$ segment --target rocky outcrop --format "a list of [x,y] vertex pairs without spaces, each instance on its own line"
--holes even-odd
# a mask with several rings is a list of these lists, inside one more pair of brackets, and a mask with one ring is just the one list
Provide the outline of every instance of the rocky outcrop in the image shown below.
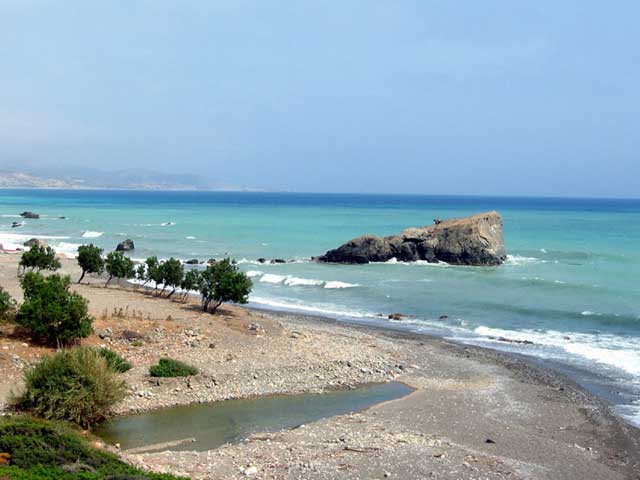
[[40,215],[36,213],[29,211],[25,211],[20,214],[21,217],[29,219],[39,219],[40,217]]
[[46,247],[47,246],[46,242],[40,239],[35,238],[31,238],[23,243],[23,246],[27,247],[31,247],[37,245],[42,247]]
[[119,243],[116,248],[116,251],[122,251],[120,252],[130,251],[135,249],[135,246],[133,240],[129,239],[127,239],[122,242]]
[[431,262],[444,262],[456,265],[500,265],[506,258],[502,228],[502,218],[497,212],[493,211],[459,219],[443,220],[437,219],[433,225],[406,229],[398,235],[381,238],[373,235],[367,235],[354,239],[316,259],[321,262],[361,264],[372,262],[384,262],[393,259],[410,262],[420,260]]

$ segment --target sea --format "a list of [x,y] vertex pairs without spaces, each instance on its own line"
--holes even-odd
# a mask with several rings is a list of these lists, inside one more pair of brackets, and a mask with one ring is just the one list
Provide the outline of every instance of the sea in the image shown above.
[[[387,327],[440,336],[457,342],[482,346],[526,357],[540,365],[558,370],[613,405],[616,413],[640,427],[640,200],[546,198],[227,192],[0,190],[0,243],[6,248],[15,248],[31,237],[43,238],[59,252],[72,256],[80,244],[94,243],[108,251],[128,237],[136,243],[130,257],[141,260],[153,254],[161,258],[200,259],[233,257],[254,282],[249,306],[334,318],[339,321]],[[389,262],[363,265],[316,264],[309,259],[362,234],[391,235],[408,227],[432,224],[434,218],[460,217],[495,209],[503,215],[507,261],[499,267],[471,267],[442,264]],[[17,215],[26,209],[41,214],[40,220],[22,219]],[[260,264],[257,258],[284,259],[288,263]],[[402,313],[408,317],[398,321],[387,319],[390,313]],[[10,228],[13,221],[23,222],[22,227]]]

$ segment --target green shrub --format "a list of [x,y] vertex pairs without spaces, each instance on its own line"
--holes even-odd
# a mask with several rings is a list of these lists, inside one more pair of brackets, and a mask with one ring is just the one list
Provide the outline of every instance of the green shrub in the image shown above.
[[204,311],[214,311],[224,302],[231,302],[243,304],[248,302],[248,298],[253,284],[244,272],[240,271],[235,262],[226,257],[225,259],[210,265],[201,273],[199,288],[202,298],[202,307]]
[[150,367],[150,375],[153,377],[180,377],[196,375],[198,373],[198,369],[185,363],[169,358],[164,358],[159,360],[159,364]]
[[104,269],[104,260],[102,257],[103,249],[102,249],[92,244],[87,245],[81,245],[78,249],[77,261],[82,270],[82,273],[77,283],[81,283],[86,273],[101,274]]
[[53,271],[59,269],[61,265],[60,261],[56,258],[54,250],[49,246],[43,246],[35,244],[27,251],[23,252],[18,266],[22,267],[23,272],[27,269],[38,271],[45,270],[51,270]]
[[86,439],[75,430],[58,422],[52,422],[24,416],[14,416],[0,420],[0,451],[10,455],[10,465],[0,465],[0,477],[15,480],[103,480],[107,479],[170,480],[179,478],[166,474],[156,474],[143,471],[121,461],[116,455],[91,447]]
[[119,278],[126,279],[133,278],[135,274],[135,266],[132,260],[119,251],[115,251],[108,254],[105,262],[106,270],[109,275],[109,277],[105,285],[108,285],[112,278]]
[[16,310],[16,303],[14,299],[0,286],[0,323],[13,320],[15,316]]
[[40,273],[28,272],[21,281],[24,297],[24,301],[17,314],[15,322],[29,329],[34,339],[58,346],[72,344],[81,338],[85,338],[91,334],[93,318],[88,315],[88,302],[81,295],[69,291],[70,277],[55,274],[45,278]]
[[52,356],[46,356],[32,368],[25,372],[25,386],[24,393],[14,399],[14,405],[18,410],[27,412],[35,416],[55,420],[66,420],[87,427],[106,418],[111,407],[125,397],[125,384],[109,366],[106,360],[96,349],[79,347],[72,350],[63,350]]
[[114,371],[119,373],[123,373],[131,369],[132,367],[131,363],[126,360],[114,351],[107,348],[100,348],[98,352],[105,360],[110,368]]

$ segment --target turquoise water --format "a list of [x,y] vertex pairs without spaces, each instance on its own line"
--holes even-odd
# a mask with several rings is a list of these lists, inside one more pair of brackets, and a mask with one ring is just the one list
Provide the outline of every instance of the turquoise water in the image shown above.
[[[640,422],[640,231],[640,200],[527,199],[456,197],[239,193],[55,191],[13,191],[0,191],[0,242],[9,247],[33,236],[50,237],[48,241],[61,252],[72,253],[79,244],[93,242],[109,250],[126,237],[136,242],[135,259],[150,256],[206,259],[228,255],[235,257],[255,282],[251,300],[254,306],[325,315],[348,321],[378,324],[445,336],[456,340],[529,355],[565,366],[585,385],[597,386],[597,392],[618,405],[618,411],[632,421]],[[430,224],[433,218],[456,217],[495,209],[504,216],[505,243],[510,257],[504,266],[487,268],[421,264],[375,264],[355,266],[314,264],[308,259],[363,233],[394,234],[409,226]],[[24,209],[44,214],[40,220],[24,220],[24,226],[13,230],[10,225]],[[294,260],[284,265],[259,265],[255,260],[260,257]],[[386,320],[387,313],[402,312],[410,316],[400,323]],[[491,337],[533,341],[533,345],[502,342]]]
[[224,444],[238,442],[257,432],[273,432],[292,428],[328,417],[360,411],[382,402],[397,399],[409,394],[414,390],[400,382],[364,386],[351,390],[337,390],[321,394],[279,395],[172,407],[134,415],[118,417],[98,427],[95,433],[110,444],[120,443],[122,450],[191,438],[197,441],[174,447],[170,450],[191,450],[204,451],[214,449]]

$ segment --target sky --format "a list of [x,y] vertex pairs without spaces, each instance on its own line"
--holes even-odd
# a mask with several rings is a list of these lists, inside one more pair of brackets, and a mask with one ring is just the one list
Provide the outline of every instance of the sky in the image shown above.
[[63,166],[117,169],[133,167],[199,175],[220,184],[290,191],[506,195],[640,197],[640,1],[393,0],[287,1],[159,0],[97,1],[0,0],[0,167],[27,164],[49,168]]

